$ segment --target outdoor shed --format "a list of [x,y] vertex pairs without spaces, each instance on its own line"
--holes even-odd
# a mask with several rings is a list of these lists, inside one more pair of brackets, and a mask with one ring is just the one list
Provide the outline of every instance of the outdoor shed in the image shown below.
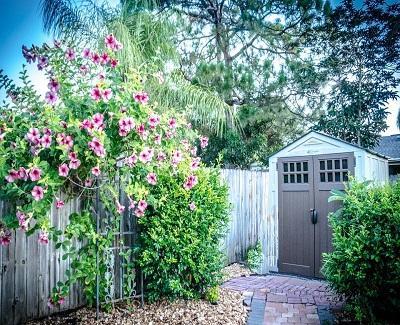
[[344,190],[344,184],[352,174],[357,180],[372,180],[380,184],[388,182],[388,161],[386,157],[372,151],[319,132],[311,131],[271,156],[269,160],[269,196],[268,215],[270,219],[267,230],[274,239],[274,256],[266,256],[269,263],[269,270],[314,277],[323,277],[320,271],[322,253],[331,251],[331,233],[327,217],[330,212],[337,210],[340,205],[336,202],[327,203],[332,189]]

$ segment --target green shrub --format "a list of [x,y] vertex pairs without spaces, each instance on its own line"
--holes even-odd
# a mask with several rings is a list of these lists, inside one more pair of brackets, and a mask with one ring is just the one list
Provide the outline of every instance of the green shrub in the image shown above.
[[400,309],[400,183],[379,187],[373,187],[366,183],[359,183],[352,181],[344,193],[335,192],[331,200],[343,200],[343,208],[336,213],[331,215],[329,219],[332,227],[334,252],[325,255],[323,271],[328,281],[337,292],[345,296],[349,307],[354,313],[357,319],[371,323],[378,322],[385,317],[393,317]]
[[248,249],[246,256],[246,263],[249,268],[252,272],[256,272],[259,268],[263,259],[262,246],[260,241],[257,241],[256,245],[255,246]]
[[219,290],[218,286],[215,286],[208,289],[205,295],[206,300],[210,302],[211,304],[215,304],[218,302],[219,298]]
[[[139,263],[145,274],[146,294],[150,301],[163,297],[173,298],[199,298],[205,295],[208,288],[216,286],[220,282],[223,263],[223,255],[220,250],[220,241],[225,232],[228,219],[229,206],[227,198],[227,187],[221,184],[221,179],[218,171],[204,168],[200,168],[197,174],[199,181],[197,185],[189,191],[183,189],[181,176],[158,172],[159,182],[153,189],[152,193],[155,203],[153,212],[139,220],[141,228],[140,234]],[[189,206],[190,202],[196,202],[194,211]]]

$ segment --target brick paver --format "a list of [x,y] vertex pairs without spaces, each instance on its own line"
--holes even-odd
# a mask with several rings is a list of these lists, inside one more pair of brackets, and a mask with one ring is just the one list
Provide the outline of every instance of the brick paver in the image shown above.
[[[223,287],[242,292],[253,292],[252,309],[249,319],[249,324],[262,324],[260,313],[261,309],[264,312],[263,323],[267,325],[274,324],[320,324],[320,320],[318,314],[318,309],[324,310],[340,308],[343,303],[341,299],[329,290],[328,284],[324,281],[279,275],[268,275],[264,276],[259,276],[241,277],[230,280],[223,285]],[[265,308],[260,306],[260,301],[265,301]],[[253,306],[253,302],[257,302],[257,306]]]

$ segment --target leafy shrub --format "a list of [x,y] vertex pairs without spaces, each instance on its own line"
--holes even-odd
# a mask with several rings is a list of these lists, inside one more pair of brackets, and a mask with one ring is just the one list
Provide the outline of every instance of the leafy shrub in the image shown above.
[[257,241],[256,245],[253,247],[249,248],[246,255],[246,262],[251,271],[256,272],[259,268],[263,259],[262,246],[260,241]]
[[331,200],[343,200],[343,208],[336,213],[331,215],[329,219],[332,227],[334,252],[325,255],[323,272],[329,282],[336,291],[346,297],[348,305],[358,319],[372,323],[385,316],[392,316],[400,310],[400,183],[379,187],[373,187],[365,183],[359,183],[352,181],[347,188],[345,193],[335,192]]
[[208,301],[212,304],[216,304],[218,302],[219,298],[219,290],[218,286],[215,286],[208,289],[205,296],[207,301]]
[[150,300],[155,300],[162,296],[173,298],[200,298],[208,288],[217,285],[221,277],[221,271],[223,264],[223,256],[220,250],[220,239],[224,234],[228,217],[227,187],[221,184],[219,171],[202,169],[197,172],[199,184],[190,191],[186,191],[181,185],[183,180],[181,176],[168,173],[159,173],[160,181],[153,189],[152,194],[156,203],[151,214],[140,219],[141,231],[139,254],[139,262],[146,275],[146,290]]

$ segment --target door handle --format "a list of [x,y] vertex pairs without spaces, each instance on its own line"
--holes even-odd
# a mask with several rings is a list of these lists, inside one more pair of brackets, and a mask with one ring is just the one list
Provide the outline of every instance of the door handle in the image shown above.
[[316,224],[318,219],[318,215],[315,209],[310,209],[310,215],[312,224]]

